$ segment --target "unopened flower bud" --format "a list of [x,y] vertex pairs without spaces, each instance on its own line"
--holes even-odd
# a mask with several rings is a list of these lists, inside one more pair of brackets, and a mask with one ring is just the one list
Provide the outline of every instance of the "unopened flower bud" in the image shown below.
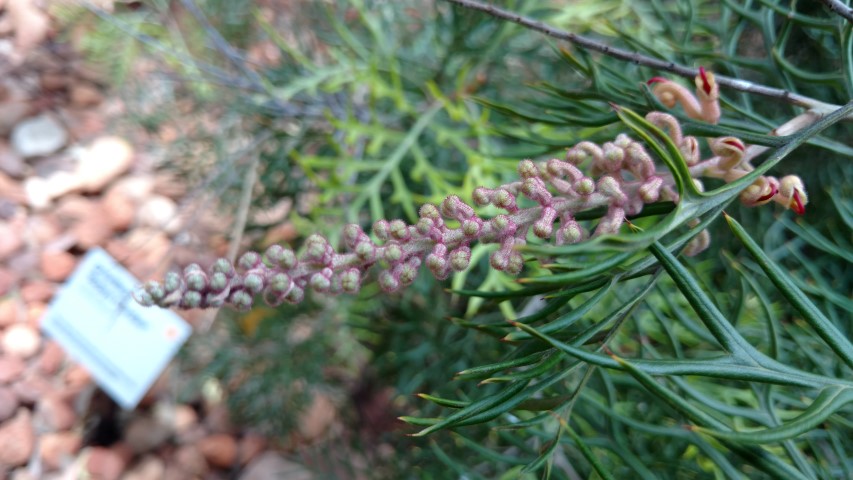
[[279,296],[286,294],[293,285],[291,277],[284,273],[277,273],[272,275],[268,283],[266,290],[270,293]]
[[251,309],[253,302],[253,297],[249,293],[244,290],[236,290],[230,294],[228,301],[233,306],[238,310],[243,311],[247,311]]
[[494,252],[490,255],[490,265],[495,269],[499,271],[504,271],[510,263],[511,251],[508,252],[502,249]]
[[469,267],[471,256],[471,249],[466,246],[452,250],[449,255],[450,263],[450,267],[455,271],[462,271]]
[[688,136],[683,138],[678,147],[687,165],[693,166],[700,162],[700,152],[698,140],[692,136]]
[[196,265],[194,266],[197,268],[185,270],[184,280],[189,290],[197,291],[201,291],[207,288],[207,275]]
[[361,261],[366,262],[370,262],[374,261],[376,254],[376,248],[373,243],[369,240],[363,240],[356,245],[355,249],[355,253]]
[[236,272],[233,266],[230,261],[224,258],[218,258],[211,268],[211,272],[219,272],[223,273],[226,277],[230,278],[234,276]]
[[392,264],[393,264],[401,260],[403,256],[403,251],[400,245],[394,242],[390,242],[384,246],[383,253],[383,259]]
[[535,222],[533,227],[533,231],[536,236],[543,239],[548,238],[551,236],[553,229],[553,224],[557,214],[556,209],[549,207],[544,207],[540,219]]
[[249,270],[261,264],[261,256],[256,252],[250,251],[243,254],[239,260],[238,264],[241,268],[245,270]]
[[529,198],[543,205],[551,204],[552,196],[543,181],[539,178],[529,178],[524,181],[522,185],[522,192]]
[[315,292],[322,293],[328,292],[331,286],[331,281],[327,276],[320,272],[319,272],[312,275],[310,279],[309,283],[311,287]]
[[625,153],[623,149],[616,146],[615,144],[609,142],[604,144],[603,153],[599,167],[604,171],[613,173],[618,171],[622,168],[625,155]]
[[387,241],[390,237],[390,225],[388,221],[384,220],[379,220],[374,223],[373,228],[373,232],[376,237],[383,241]]
[[341,286],[344,292],[350,293],[354,293],[358,292],[360,286],[361,276],[361,272],[357,269],[353,268],[345,271],[341,273]]
[[144,289],[137,289],[133,292],[132,296],[136,302],[145,307],[149,307],[155,305],[156,302],[149,292]]
[[513,254],[509,256],[509,261],[506,267],[505,272],[510,275],[516,276],[520,274],[523,269],[524,263],[523,258],[521,254],[517,252],[513,252]]
[[288,293],[284,297],[284,301],[285,301],[291,304],[297,304],[301,303],[304,299],[304,289],[298,286],[294,285]]
[[473,216],[472,218],[462,221],[461,229],[464,235],[469,238],[476,238],[478,235],[482,227],[482,220]]
[[526,159],[519,162],[517,169],[519,176],[523,179],[531,178],[539,176],[538,168],[532,160]]
[[782,178],[779,184],[779,194],[785,207],[793,210],[799,215],[805,214],[805,206],[808,202],[808,198],[802,181],[798,176],[791,175]]
[[465,203],[456,195],[447,196],[442,203],[440,209],[442,214],[446,217],[460,220],[469,218],[473,216],[474,212],[473,208]]
[[513,235],[517,229],[517,225],[511,220],[509,216],[505,215],[498,215],[489,221],[496,233],[501,237]]
[[201,293],[197,291],[187,291],[183,295],[179,304],[180,308],[188,309],[197,308],[201,307],[202,299],[203,298]]
[[416,225],[416,229],[420,234],[427,237],[432,230],[434,226],[433,220],[426,218],[420,218]]
[[400,288],[400,283],[389,270],[383,270],[378,277],[378,282],[380,287],[383,291],[391,293],[396,291]]
[[597,191],[613,199],[618,203],[623,203],[626,199],[625,195],[618,180],[611,176],[607,175],[598,180]]
[[500,189],[495,192],[492,200],[494,205],[500,208],[502,208],[512,213],[516,213],[518,209],[514,195],[505,189]]
[[663,184],[663,178],[654,176],[650,178],[638,188],[638,193],[643,202],[648,203],[656,202],[660,197],[660,191]]
[[431,204],[423,204],[419,210],[419,216],[422,218],[426,218],[430,219],[435,220],[439,219],[441,215],[438,209],[435,205]]
[[418,267],[411,263],[407,262],[399,265],[395,268],[395,274],[399,281],[402,286],[407,286],[412,284],[416,278],[418,273]]
[[588,177],[584,177],[574,183],[572,187],[576,193],[582,196],[586,196],[592,194],[595,190],[595,181]]
[[389,231],[392,237],[399,240],[406,240],[410,238],[410,233],[408,227],[404,221],[400,220],[392,220],[389,225]]
[[157,282],[153,281],[149,281],[145,283],[143,288],[146,293],[154,300],[159,300],[165,297],[166,293],[163,287]]
[[226,289],[229,283],[228,278],[224,273],[220,272],[214,272],[209,279],[209,288],[214,292],[220,292]]
[[182,289],[184,285],[183,281],[180,276],[180,275],[175,272],[169,272],[164,276],[163,287],[167,296],[168,294]]
[[486,188],[482,187],[477,187],[472,194],[472,199],[475,204],[479,206],[483,206],[487,205],[491,203],[491,199],[490,190]]
[[207,293],[204,297],[204,304],[209,308],[217,308],[222,307],[225,303],[227,296],[220,293]]
[[345,246],[350,249],[354,248],[356,244],[366,236],[360,226],[355,224],[347,224],[343,229],[342,236]]
[[255,271],[253,271],[246,274],[243,281],[244,287],[248,289],[251,293],[256,294],[260,293],[264,287],[264,277],[262,273]]
[[567,220],[558,230],[556,236],[556,241],[557,245],[570,244],[578,243],[584,239],[584,232],[581,226],[574,220]]

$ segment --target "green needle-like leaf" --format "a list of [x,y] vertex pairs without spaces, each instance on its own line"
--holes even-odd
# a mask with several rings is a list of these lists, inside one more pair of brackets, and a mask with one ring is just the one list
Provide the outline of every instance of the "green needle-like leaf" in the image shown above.
[[786,299],[802,314],[804,319],[839,357],[849,366],[853,369],[853,344],[814,304],[794,283],[786,273],[768,257],[737,221],[727,215],[725,217],[734,234],[743,243],[747,250],[760,266]]
[[741,443],[758,444],[775,443],[795,438],[812,430],[853,400],[853,389],[846,387],[829,387],[822,390],[809,407],[803,413],[792,420],[777,427],[754,431],[742,432],[725,431],[698,427],[693,427],[694,430],[707,434],[714,437]]

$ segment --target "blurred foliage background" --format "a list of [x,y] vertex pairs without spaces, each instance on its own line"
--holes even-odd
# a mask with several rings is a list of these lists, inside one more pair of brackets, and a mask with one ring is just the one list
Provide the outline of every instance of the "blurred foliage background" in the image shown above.
[[[488,247],[475,247],[472,268],[442,285],[426,273],[403,294],[388,296],[369,283],[357,297],[315,298],[297,307],[259,308],[245,316],[222,310],[210,332],[195,336],[183,352],[183,368],[201,383],[213,378],[221,384],[236,420],[285,441],[317,391],[329,395],[341,409],[347,433],[296,449],[306,459],[334,450],[333,458],[312,465],[328,476],[388,478],[853,478],[853,424],[848,400],[819,405],[822,388],[838,388],[841,400],[849,399],[851,368],[814,333],[815,312],[803,313],[719,215],[723,205],[795,290],[844,336],[850,338],[852,276],[851,123],[847,121],[790,142],[806,142],[772,171],[801,175],[811,196],[807,215],[800,218],[772,206],[749,210],[729,201],[703,217],[713,237],[711,248],[695,258],[674,260],[687,269],[688,280],[656,267],[672,259],[644,245],[626,253],[593,249],[532,255],[524,275],[533,279],[527,286],[488,268]],[[163,164],[194,188],[217,196],[224,212],[241,202],[249,176],[252,208],[262,210],[289,199],[294,248],[311,233],[323,233],[336,245],[342,224],[398,218],[413,222],[419,205],[510,181],[521,158],[548,159],[581,140],[605,141],[629,130],[609,104],[613,102],[642,114],[660,108],[643,83],[662,73],[550,40],[537,32],[441,1],[325,0],[155,0],[116,5],[114,12],[74,8],[57,10],[69,24],[86,26],[82,43],[90,59],[106,68],[132,113],[126,120],[155,132],[167,125],[181,129],[161,145]],[[795,92],[841,106],[853,97],[853,37],[851,23],[827,10],[821,2],[660,0],[575,2],[506,0],[492,3],[559,28],[660,59]],[[811,385],[740,378],[731,374],[665,375],[653,389],[639,372],[603,366],[505,322],[516,318],[566,344],[606,347],[626,359],[709,362],[721,351],[700,310],[712,304],[735,331],[769,359],[834,381]],[[802,109],[774,99],[723,89],[723,130],[759,136],[799,114]],[[774,440],[721,440],[680,427],[690,422],[707,428],[749,430],[793,422],[790,433]],[[673,249],[691,232],[674,227],[653,238]],[[245,234],[260,249],[270,225],[247,222]],[[673,110],[690,134],[721,134]],[[536,280],[567,271],[572,278],[548,283]],[[405,436],[436,424],[438,432],[422,437]],[[684,296],[687,284],[698,286],[703,296]],[[663,214],[637,222],[645,228],[657,224]],[[719,423],[704,424],[691,408]],[[396,421],[402,414],[419,428]],[[687,400],[680,407],[668,394]],[[802,414],[821,421],[805,424]]]

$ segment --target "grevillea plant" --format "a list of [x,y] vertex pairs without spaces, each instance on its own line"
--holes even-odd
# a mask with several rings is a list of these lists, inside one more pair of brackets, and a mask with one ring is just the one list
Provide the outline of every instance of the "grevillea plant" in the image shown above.
[[[419,209],[419,220],[413,225],[400,220],[378,220],[373,226],[374,241],[358,224],[345,225],[342,235],[345,251],[339,252],[321,234],[308,236],[301,254],[281,245],[270,246],[263,254],[251,251],[242,255],[236,266],[226,259],[219,259],[206,271],[194,263],[179,273],[169,273],[163,282],[150,281],[134,294],[137,301],[146,306],[189,308],[212,308],[230,305],[240,310],[249,310],[259,295],[271,306],[303,301],[307,288],[319,294],[357,293],[369,269],[379,264],[378,283],[384,292],[394,292],[413,283],[424,264],[439,281],[470,266],[472,243],[498,244],[489,261],[491,268],[517,276],[525,266],[521,249],[530,239],[551,240],[556,246],[581,243],[592,237],[618,234],[628,218],[642,214],[644,206],[662,201],[678,203],[680,198],[673,172],[658,163],[642,144],[624,133],[601,145],[585,140],[566,150],[565,160],[554,158],[540,163],[526,158],[517,165],[518,180],[495,188],[479,187],[472,192],[472,204],[452,194],[439,205],[427,204]],[[672,114],[651,111],[644,119],[665,132],[687,166],[694,185],[702,191],[701,177],[718,178],[730,184],[755,170],[749,161],[766,149],[746,145],[740,138],[729,136],[707,139],[712,158],[701,160],[699,139],[683,134],[680,123]],[[719,88],[712,73],[700,68],[695,80],[695,95],[678,83],[657,76],[649,81],[655,96],[670,109],[679,105],[688,117],[716,125],[720,117]],[[780,178],[760,176],[740,193],[741,202],[751,207],[775,202],[802,215],[808,200],[802,181],[795,175]],[[579,213],[600,208],[606,212],[590,232],[576,217]],[[693,256],[708,247],[709,237],[705,230],[692,240],[684,252]],[[478,214],[477,208],[494,206],[506,212],[486,219]]]

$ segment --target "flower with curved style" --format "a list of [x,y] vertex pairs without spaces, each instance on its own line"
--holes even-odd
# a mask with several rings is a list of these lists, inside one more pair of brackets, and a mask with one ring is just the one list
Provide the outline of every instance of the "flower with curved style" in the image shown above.
[[[478,187],[472,193],[472,204],[452,194],[438,205],[423,204],[413,225],[400,220],[377,220],[369,236],[358,224],[345,225],[342,234],[343,251],[337,251],[324,236],[313,234],[306,239],[301,254],[281,245],[272,245],[264,253],[246,252],[235,265],[221,258],[206,271],[197,265],[186,266],[182,274],[168,273],[162,282],[148,282],[135,292],[135,299],[142,305],[183,308],[208,308],[229,305],[243,311],[251,308],[257,295],[270,305],[302,302],[307,290],[331,294],[357,292],[369,269],[378,266],[378,284],[385,292],[394,292],[413,283],[423,264],[440,281],[470,266],[472,243],[497,244],[488,261],[492,268],[515,276],[521,273],[525,262],[519,248],[533,238],[552,241],[555,245],[574,244],[595,236],[619,234],[627,216],[638,215],[647,204],[663,201],[680,201],[672,173],[660,169],[641,143],[622,133],[613,140],[600,145],[585,140],[568,149],[564,159],[553,158],[542,163],[527,159],[518,162],[518,180],[494,188]],[[677,118],[665,112],[650,112],[645,119],[664,130],[682,154],[697,187],[701,189],[700,177],[718,178],[731,183],[755,169],[749,163],[758,153],[734,136],[707,139],[713,157],[701,161],[698,139],[684,135]],[[657,76],[651,80],[654,95],[669,108],[681,105],[688,117],[716,124],[720,116],[717,85],[711,72],[701,69],[695,79],[696,95],[675,82]],[[752,207],[773,201],[802,214],[808,201],[802,181],[794,175],[778,179],[762,175],[739,195],[742,202]],[[576,219],[577,213],[600,207],[606,212],[591,232]],[[708,246],[710,238],[704,230],[685,247],[685,254],[696,255]],[[488,219],[480,216],[475,207],[492,206],[505,212]]]

